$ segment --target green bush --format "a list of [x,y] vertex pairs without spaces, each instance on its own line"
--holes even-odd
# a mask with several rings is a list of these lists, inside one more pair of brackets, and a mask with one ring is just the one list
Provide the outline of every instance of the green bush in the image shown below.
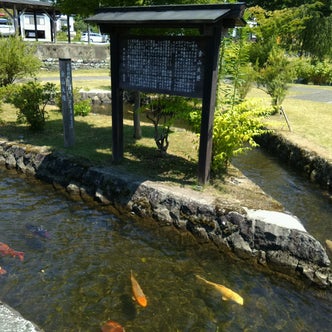
[[36,47],[23,41],[18,37],[0,37],[0,52],[1,56],[0,67],[0,86],[6,86],[13,83],[17,79],[29,76],[33,77],[40,68],[40,60],[36,57],[35,52]]
[[[83,100],[81,96],[79,90],[81,89],[77,88],[74,88],[73,91],[74,114],[76,116],[86,116],[90,113],[92,108],[90,99]],[[55,102],[57,106],[60,110],[62,109],[62,105],[61,94],[58,94],[56,99]]]
[[75,102],[74,103],[74,115],[77,116],[87,116],[91,111],[91,101],[88,99],[84,100],[79,100]]
[[326,85],[332,85],[332,66],[329,62],[325,61],[321,62],[314,62],[309,58],[305,58],[303,59],[299,59],[293,60],[293,64],[295,69],[296,75],[298,81],[305,84]]
[[258,145],[254,140],[254,137],[266,132],[260,119],[264,116],[271,113],[271,108],[262,107],[261,104],[254,100],[247,100],[225,111],[217,110],[214,121],[213,132],[213,138],[212,163],[211,168],[214,173],[218,174],[226,169],[233,157]]
[[4,101],[11,103],[18,109],[17,120],[20,123],[27,123],[32,131],[40,131],[44,129],[47,111],[45,109],[47,104],[55,98],[58,93],[58,91],[55,84],[51,83],[42,84],[35,81],[32,81],[21,85],[14,85],[7,88],[8,94]]

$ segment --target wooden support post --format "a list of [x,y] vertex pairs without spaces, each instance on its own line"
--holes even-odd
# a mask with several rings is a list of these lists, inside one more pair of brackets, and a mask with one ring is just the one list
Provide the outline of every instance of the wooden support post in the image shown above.
[[214,28],[211,36],[207,38],[206,58],[203,95],[202,108],[202,115],[200,136],[199,155],[198,176],[198,180],[201,185],[203,185],[210,179],[210,173],[212,154],[212,144],[213,130],[214,112],[216,100],[216,92],[218,73],[218,67],[219,51],[221,35],[221,28]]
[[123,92],[120,86],[120,73],[119,69],[120,57],[120,35],[117,31],[111,35],[111,81],[112,103],[112,156],[113,162],[118,163],[122,161],[124,148],[123,141]]

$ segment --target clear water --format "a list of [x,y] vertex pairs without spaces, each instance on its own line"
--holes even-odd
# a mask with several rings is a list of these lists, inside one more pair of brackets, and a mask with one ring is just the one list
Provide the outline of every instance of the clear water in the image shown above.
[[[161,228],[146,221],[138,222],[125,215],[115,216],[106,211],[89,208],[82,203],[69,200],[62,194],[54,191],[51,187],[31,179],[21,178],[15,173],[0,169],[0,240],[25,253],[25,262],[9,257],[0,257],[0,265],[8,271],[7,275],[0,277],[0,298],[21,312],[24,317],[35,322],[47,332],[88,331],[100,331],[101,322],[111,319],[123,325],[127,331],[163,331],[330,331],[332,326],[332,299],[330,293],[296,285],[272,275],[259,272],[246,263],[228,259],[209,246],[205,247],[199,246],[187,235],[177,233],[166,227]],[[195,278],[195,274],[199,274],[207,279],[224,285],[239,293],[244,299],[244,306],[222,300],[219,294]],[[132,270],[148,298],[148,306],[142,309],[132,299],[130,280],[130,270]],[[50,232],[51,238],[47,240],[32,236],[25,227],[26,223],[41,225]]]
[[288,167],[279,163],[276,157],[271,156],[258,149],[254,149],[246,154],[239,156],[233,161],[235,166],[239,168],[245,175],[258,185],[268,194],[277,200],[290,212],[300,218],[307,231],[323,243],[328,239],[332,240],[332,196],[312,183],[311,183],[300,174]]

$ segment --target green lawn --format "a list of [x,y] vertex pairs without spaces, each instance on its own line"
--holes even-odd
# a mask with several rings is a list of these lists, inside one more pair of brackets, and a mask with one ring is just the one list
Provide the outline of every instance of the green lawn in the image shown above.
[[[287,138],[297,143],[317,152],[327,158],[332,160],[332,137],[331,133],[332,119],[332,104],[325,102],[317,102],[292,98],[294,96],[302,93],[298,91],[294,92],[290,90],[283,103],[283,107],[288,117],[291,126],[292,132],[289,132],[285,119],[281,115],[277,114],[268,118],[267,123],[268,127],[276,130],[281,133]],[[262,91],[254,87],[250,92],[248,96],[262,99],[266,103],[270,102],[269,96]],[[315,89],[323,89],[332,92],[332,87],[321,87],[309,86]]]

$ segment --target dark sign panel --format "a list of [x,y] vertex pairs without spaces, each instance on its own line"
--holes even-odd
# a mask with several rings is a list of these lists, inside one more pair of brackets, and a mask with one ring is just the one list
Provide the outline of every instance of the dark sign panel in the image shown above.
[[200,38],[184,38],[178,37],[156,38],[134,37],[121,40],[120,55],[120,87],[124,89],[169,94],[192,97],[202,97],[204,69],[205,51],[205,46],[204,39]]

